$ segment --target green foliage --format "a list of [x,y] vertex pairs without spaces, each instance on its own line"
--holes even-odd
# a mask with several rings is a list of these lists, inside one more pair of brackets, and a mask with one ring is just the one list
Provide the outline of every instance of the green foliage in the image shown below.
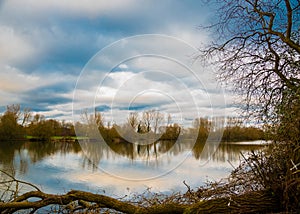
[[53,119],[47,120],[42,116],[38,114],[34,116],[34,120],[26,127],[27,134],[33,136],[39,140],[46,141],[50,141],[52,137],[57,136],[66,136],[70,137],[71,136],[75,136],[75,133],[73,125],[69,123],[61,122],[58,121]]
[[171,125],[167,126],[165,131],[160,138],[160,140],[177,140],[177,139],[180,134],[182,128],[177,124],[173,124],[175,125]]
[[7,111],[1,116],[0,121],[0,140],[3,141],[11,141],[23,139],[24,135],[24,132],[22,126],[18,124],[19,112],[19,110],[15,111],[13,111],[10,107],[12,106],[8,106],[7,109]]
[[103,127],[104,126],[99,127],[99,131],[104,140],[108,143],[111,142],[113,142],[117,139],[123,142],[127,141],[126,140],[122,138],[122,137],[117,130],[118,128],[118,126],[117,125],[113,125],[111,128],[107,128]]
[[210,131],[212,126],[212,123],[206,118],[197,118],[196,120],[195,118],[194,125],[195,129],[198,131],[198,135],[197,140],[199,141],[203,141],[205,142],[208,137]]
[[[179,124],[170,124],[166,126],[155,127],[152,131],[151,122],[148,123],[149,127],[145,125],[147,123],[136,123],[136,129],[132,129],[132,124],[125,124],[121,126],[116,124],[111,127],[105,127],[103,117],[101,113],[97,112],[91,115],[84,114],[83,119],[84,117],[88,123],[76,123],[76,128],[78,133],[75,134],[75,129],[72,123],[61,122],[53,119],[46,120],[44,116],[39,114],[36,114],[31,117],[30,112],[26,111],[26,116],[24,112],[24,119],[26,117],[27,125],[23,126],[18,123],[20,121],[25,121],[20,118],[21,113],[19,105],[7,106],[7,110],[0,118],[0,141],[24,139],[24,136],[27,135],[26,139],[35,140],[49,141],[56,136],[65,137],[76,136],[76,134],[80,137],[87,137],[93,139],[98,139],[100,135],[108,142],[121,141],[134,141],[139,140],[140,137],[150,139],[157,139],[159,136],[159,140],[177,140],[180,135],[187,138],[194,136],[197,136],[197,141],[205,142],[209,134],[211,135],[211,139],[214,140],[213,135],[219,135],[224,130],[215,130],[210,120],[206,118],[196,118],[193,124],[194,128],[190,128],[189,130],[184,130]],[[258,128],[250,127],[241,127],[240,123],[234,126],[228,127],[225,129],[222,141],[241,141],[263,139],[264,132]],[[230,121],[238,121],[234,118],[231,118]],[[163,118],[163,116],[160,112],[159,118]],[[131,115],[139,115],[135,114],[131,113]],[[154,123],[154,125],[158,125],[158,123]],[[30,122],[29,118],[32,118]]]
[[231,127],[226,127],[223,133],[222,141],[225,142],[233,142],[246,141],[263,140],[265,139],[265,135],[264,131],[258,128],[254,127],[248,127],[235,126]]
[[32,124],[29,126],[30,134],[36,137],[40,140],[44,141],[48,141],[52,139],[50,138],[53,136],[55,136],[55,128],[53,125],[52,121],[48,121],[45,120],[41,121],[36,124]]

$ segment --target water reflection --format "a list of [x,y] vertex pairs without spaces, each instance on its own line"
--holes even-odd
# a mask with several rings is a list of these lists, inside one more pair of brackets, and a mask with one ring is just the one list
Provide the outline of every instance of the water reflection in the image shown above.
[[[124,190],[130,186],[135,187],[138,182],[127,183],[123,179],[121,183],[119,177],[124,177],[130,175],[132,179],[141,175],[145,178],[171,170],[172,172],[158,180],[154,182],[147,182],[143,181],[139,183],[144,189],[146,185],[152,185],[158,187],[159,184],[166,188],[174,188],[180,184],[183,180],[189,180],[191,184],[196,186],[201,184],[208,177],[216,178],[227,176],[232,167],[227,162],[237,165],[240,157],[240,152],[244,153],[254,150],[264,149],[263,145],[224,144],[197,142],[186,140],[176,142],[170,141],[158,141],[154,143],[145,145],[141,145],[122,142],[111,142],[107,144],[104,142],[93,142],[85,141],[80,143],[76,142],[25,142],[21,143],[1,142],[0,153],[0,169],[4,170],[30,181],[34,183],[38,183],[54,189],[53,192],[62,191],[62,188],[80,188],[87,189],[94,185],[102,185],[106,184],[109,188],[115,189],[118,182]],[[117,177],[106,174],[98,170],[99,166],[104,169],[109,169],[119,173]],[[78,182],[84,183],[84,186],[78,186]],[[178,164],[182,158],[185,163]],[[201,164],[210,162],[206,165]]]
[[14,159],[15,153],[16,152],[20,149],[21,145],[21,143],[19,142],[14,143],[8,142],[1,142],[0,153],[0,164],[8,165],[12,164]]
[[[239,159],[241,151],[243,153],[263,148],[265,144],[255,142],[243,143],[236,143],[232,144],[224,143],[219,144],[213,142],[207,143],[199,141],[195,143],[193,141],[185,140],[180,142],[170,141],[158,141],[151,144],[143,145],[121,142],[116,143],[112,142],[107,143],[103,142],[92,142],[86,141],[80,144],[77,142],[29,142],[21,143],[1,142],[0,153],[0,164],[14,167],[16,156],[23,166],[25,161],[29,161],[31,165],[40,161],[46,157],[57,154],[66,156],[71,153],[80,154],[84,149],[83,161],[99,164],[102,159],[113,159],[117,156],[122,156],[132,160],[140,159],[144,160],[157,159],[163,154],[167,153],[172,147],[173,149],[171,155],[174,159],[180,153],[188,151],[192,151],[193,157],[197,160],[205,160],[210,159],[223,162],[230,161],[235,161]],[[87,157],[89,161],[85,160]]]
[[59,153],[63,155],[67,155],[69,153],[77,153],[81,151],[81,148],[79,144],[75,142],[74,143],[68,142],[26,142],[21,148],[21,150],[26,151],[29,157],[30,157],[30,161],[33,163],[37,162],[48,156],[55,155],[53,154]]

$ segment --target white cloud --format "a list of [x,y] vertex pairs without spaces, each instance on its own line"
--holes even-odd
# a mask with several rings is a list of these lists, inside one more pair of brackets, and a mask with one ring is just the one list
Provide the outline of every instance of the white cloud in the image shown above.
[[0,65],[1,72],[0,73],[0,89],[7,92],[12,93],[19,93],[36,88],[37,87],[44,85],[45,83],[41,78],[41,77],[34,75],[26,74],[16,68],[6,65],[7,66],[1,65],[3,66]]
[[[95,50],[120,38],[138,33],[160,33],[178,37],[179,39],[154,34],[151,39],[148,35],[131,38],[115,43],[99,52],[100,57],[96,56],[88,65],[85,72],[80,76],[80,80],[76,87],[75,110],[100,105],[110,106],[113,100],[113,105],[121,115],[127,115],[128,111],[118,109],[128,107],[133,104],[140,105],[147,105],[151,108],[163,109],[174,114],[185,111],[184,117],[190,118],[198,114],[191,98],[193,95],[202,113],[206,115],[211,112],[210,105],[212,101],[218,108],[224,104],[220,91],[216,90],[216,85],[211,71],[205,71],[201,64],[193,62],[196,50],[185,43],[196,47],[210,40],[206,34],[196,29],[197,23],[197,17],[202,17],[191,8],[192,13],[185,17],[184,9],[188,9],[191,5],[177,2],[171,8],[169,2],[164,2],[159,9],[155,10],[156,4],[150,1],[141,4],[135,0],[117,0],[113,1],[95,0],[47,0],[43,1],[31,0],[11,0],[2,2],[0,17],[0,44],[2,48],[0,52],[0,58],[3,65],[0,75],[1,92],[5,97],[5,103],[9,98],[10,94],[15,93],[18,98],[10,99],[14,101],[20,101],[23,93],[37,88],[66,81],[69,73],[79,71],[78,60],[84,65],[88,54],[92,55]],[[64,113],[69,116],[71,103],[58,105],[54,102],[49,106],[45,106],[47,115]],[[58,98],[73,98],[73,93],[54,90]],[[14,63],[29,61],[36,60],[36,64],[30,63],[27,68]],[[180,13],[175,16],[169,11],[164,11],[167,7]],[[30,66],[38,73],[27,74]],[[53,67],[59,71],[54,74],[50,71]],[[166,18],[159,23],[157,17]],[[113,72],[109,73],[115,66],[119,66]],[[75,86],[75,78],[71,76],[70,81],[74,81]],[[145,26],[139,29],[135,26],[141,25]],[[154,54],[151,56],[141,56],[144,54]],[[193,93],[197,90],[204,93]],[[86,17],[93,18],[87,21]]]
[[[184,23],[171,23],[168,27],[169,34],[181,39],[185,42],[186,42],[190,45],[196,48],[203,46],[203,44],[207,44],[210,40],[208,33],[206,31],[198,29],[197,26],[200,23],[196,23],[193,25],[192,26],[190,22],[188,25]],[[200,20],[194,20],[196,22]]]
[[20,97],[16,96],[12,93],[11,93],[1,90],[1,87],[0,90],[0,98],[1,96],[0,102],[0,106],[4,106],[13,104],[20,103],[21,101]]
[[123,69],[127,69],[129,67],[125,64],[121,64],[120,63],[119,68]]
[[61,82],[63,82],[67,79],[71,81],[74,80],[74,77],[70,75],[66,74],[62,75],[61,73],[56,73],[54,72],[46,74],[39,74],[35,73],[29,74],[22,71],[14,67],[12,67],[8,65],[0,65],[1,72],[0,73],[0,90],[12,93],[20,93],[32,90],[43,86],[47,86],[53,84],[57,84]]
[[0,53],[0,63],[10,63],[8,64],[19,62],[24,62],[29,59],[33,58],[35,55],[36,51],[34,47],[30,41],[20,34],[17,33],[13,28],[6,26],[1,25],[3,26],[0,26],[0,47],[1,45]]
[[133,9],[136,4],[136,0],[109,0],[111,1],[103,0],[45,0],[41,1],[37,0],[21,0],[23,1],[15,0],[8,0],[3,3],[3,7],[8,10],[17,11],[22,13],[26,13],[33,16],[39,15],[43,15],[48,12],[57,12],[66,15],[87,16],[92,18],[98,16],[108,15],[112,13],[116,15],[121,12],[125,10],[129,10]]

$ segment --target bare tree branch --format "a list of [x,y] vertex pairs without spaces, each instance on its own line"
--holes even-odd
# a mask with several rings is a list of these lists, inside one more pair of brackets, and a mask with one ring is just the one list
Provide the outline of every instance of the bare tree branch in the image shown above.
[[[217,1],[220,6],[215,15],[219,20],[208,28],[216,35],[215,42],[210,45],[205,49],[201,49],[201,54],[206,60],[209,56],[213,64],[219,71],[219,79],[225,83],[230,84],[234,90],[245,98],[243,101],[246,105],[248,112],[255,110],[258,115],[263,118],[274,114],[274,107],[282,102],[283,94],[286,90],[295,91],[300,87],[300,47],[299,43],[300,31],[300,23],[299,8],[300,2],[294,2],[287,0],[266,1],[258,0],[254,0],[238,1],[231,0],[227,1]],[[280,88],[280,90],[272,90],[275,88]]]

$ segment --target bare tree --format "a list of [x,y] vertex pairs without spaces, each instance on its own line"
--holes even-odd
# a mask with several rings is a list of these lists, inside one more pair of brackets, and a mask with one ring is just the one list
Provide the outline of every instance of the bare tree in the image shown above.
[[6,112],[13,115],[16,121],[20,118],[21,114],[21,108],[19,104],[11,104],[13,105],[9,105],[7,106],[7,110]]
[[138,112],[130,112],[128,118],[127,117],[127,122],[135,131],[137,127],[139,122],[139,117]]
[[172,117],[171,114],[168,114],[167,122],[167,126],[170,126],[172,121]]
[[98,127],[103,127],[104,125],[104,118],[102,114],[95,109],[94,114],[94,118],[93,118],[95,123],[97,126]]
[[30,121],[30,120],[32,116],[31,110],[28,108],[24,108],[23,111],[23,118],[21,126],[22,125],[23,126]]
[[12,104],[7,106],[7,113],[12,114],[16,121],[21,120],[19,121],[22,126],[24,125],[30,120],[31,116],[31,110],[28,108],[24,108],[22,113],[20,104]]
[[150,110],[148,111],[144,111],[142,117],[142,118],[147,130],[147,132],[150,132],[151,128],[151,124],[153,120],[154,110]]
[[[275,194],[280,199],[280,206],[285,207],[286,211],[299,211],[299,204],[300,192],[294,190],[300,187],[300,170],[292,172],[293,168],[300,163],[299,147],[300,131],[300,0],[244,0],[239,1],[233,0],[221,1],[217,0],[218,4],[213,6],[221,5],[214,14],[214,19],[218,21],[209,27],[217,37],[211,45],[202,52],[204,56],[211,58],[219,72],[220,79],[229,84],[244,97],[247,113],[272,126],[272,137],[276,142],[281,141],[280,145],[276,144],[266,153],[259,157],[252,153],[246,161],[250,165],[261,163],[256,169],[253,179],[253,183],[257,183],[262,179]],[[261,170],[265,170],[266,174],[261,174]]]
[[103,127],[104,125],[104,119],[103,115],[99,112],[98,113],[97,109],[94,110],[94,114],[89,114],[87,109],[84,109],[81,113],[81,119],[83,122],[88,124],[89,125],[96,125],[98,127]]
[[246,109],[253,113],[261,119],[270,118],[274,115],[277,106],[283,102],[285,96],[289,96],[292,94],[299,94],[293,98],[299,100],[300,76],[300,47],[299,43],[300,39],[300,2],[289,0],[253,0],[237,1],[235,0],[223,1],[216,1],[220,5],[213,17],[217,22],[208,27],[216,37],[213,44],[203,51],[204,56],[210,56],[219,70],[220,78],[225,82],[233,84],[234,89],[245,97]]
[[44,115],[37,114],[36,113],[33,117],[32,123],[35,124],[37,124],[41,121],[45,120],[45,119]]
[[151,130],[152,127],[155,134],[158,130],[160,124],[163,120],[164,119],[164,115],[162,113],[157,110],[147,110],[149,111],[144,111],[142,115],[142,120],[146,127],[147,132],[150,132]]
[[88,137],[92,139],[97,139],[99,136],[99,131],[103,129],[104,127],[104,119],[103,115],[99,112],[98,112],[96,108],[95,108],[93,113],[89,114],[88,111],[88,109],[84,109],[81,113],[81,119],[83,122],[83,124],[77,123],[75,127],[76,133],[77,134],[75,135]]
[[158,130],[159,126],[160,126],[164,119],[164,114],[160,112],[157,110],[153,112],[153,125],[154,133],[156,134]]

